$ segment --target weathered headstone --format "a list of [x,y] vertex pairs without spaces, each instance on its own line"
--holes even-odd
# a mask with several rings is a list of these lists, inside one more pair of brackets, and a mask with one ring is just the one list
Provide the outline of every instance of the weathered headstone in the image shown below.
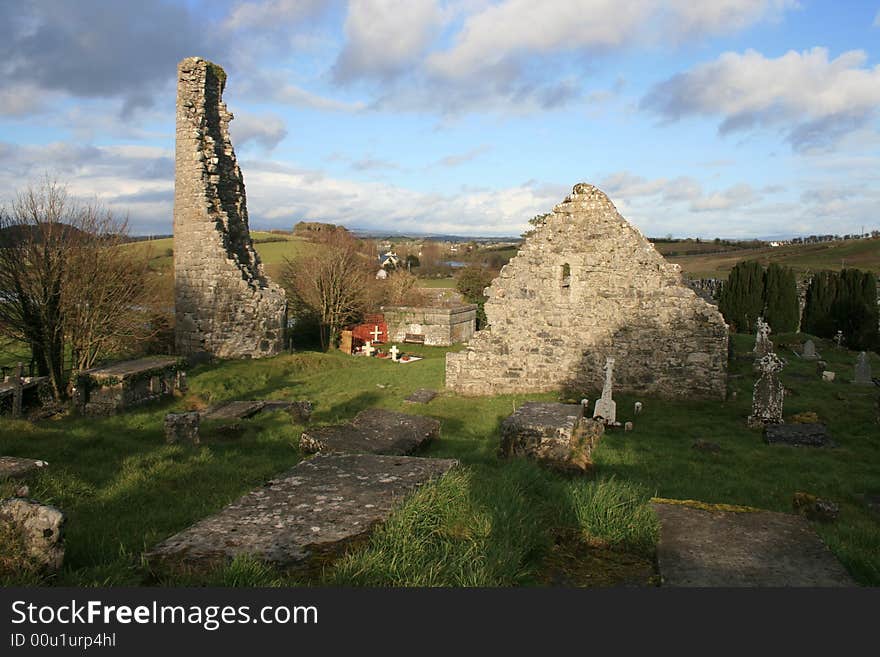
[[769,324],[760,317],[756,320],[756,340],[753,352],[758,359],[774,351],[774,347],[769,338],[771,331]]
[[837,330],[834,340],[836,344],[838,349],[841,349],[844,342],[844,336],[842,330]]
[[855,365],[855,370],[853,383],[863,385],[873,385],[871,367],[866,351],[860,352]]
[[415,403],[426,404],[433,400],[437,396],[437,392],[433,390],[424,388],[420,388],[414,392],[404,400],[408,403]]
[[625,431],[632,431],[634,428],[634,424],[632,421],[629,421],[625,422],[624,427]]
[[660,501],[653,504],[661,524],[657,560],[663,586],[680,587],[818,587],[855,586],[855,582],[813,530],[805,518],[790,514],[764,511],[738,511],[693,507],[686,504],[664,503]]
[[53,506],[45,505],[33,500],[15,497],[0,501],[0,522],[10,527],[22,544],[28,556],[40,567],[49,572],[55,572],[61,568],[64,556],[64,526],[66,518],[63,512]]
[[818,360],[820,357],[816,349],[815,344],[812,339],[808,339],[803,346],[802,354],[801,355],[803,359],[810,360]]
[[247,494],[218,513],[163,541],[146,555],[151,565],[159,569],[180,567],[187,570],[214,567],[243,554],[283,567],[306,565],[313,556],[325,556],[342,552],[349,542],[364,536],[385,519],[418,487],[443,475],[458,463],[454,460],[397,456],[359,455],[320,455],[300,463],[288,472]]
[[796,492],[793,497],[793,509],[796,513],[804,516],[810,520],[827,523],[837,520],[839,513],[839,505],[832,501],[820,498],[812,494],[801,492]]
[[835,372],[826,370],[822,372],[822,380],[825,382],[831,382],[835,381],[836,376]]
[[637,415],[641,413],[643,409],[643,403],[641,402],[635,402],[634,405],[634,414]]
[[502,457],[525,456],[554,469],[577,472],[586,472],[592,468],[592,451],[604,432],[603,422],[582,417],[585,408],[580,404],[527,402],[502,422],[500,453]]
[[412,415],[380,409],[368,409],[358,413],[350,423],[342,425],[319,427],[302,432],[299,448],[306,453],[366,453],[390,455],[409,455],[433,439],[438,438],[440,433],[440,422],[430,417]]
[[786,362],[774,353],[770,353],[763,356],[755,363],[760,375],[754,385],[753,392],[752,413],[748,419],[748,426],[755,428],[770,424],[778,424],[783,422],[783,410],[784,388],[779,378],[779,374]]
[[830,435],[824,424],[818,423],[793,423],[789,424],[769,424],[764,427],[763,438],[767,444],[785,444],[799,446],[811,446],[815,447],[834,446]]
[[48,465],[46,461],[25,458],[6,456],[0,456],[0,481],[8,479],[20,479],[25,478],[37,472]]
[[175,413],[166,414],[164,421],[164,430],[166,442],[170,444],[175,444],[181,442],[185,443],[188,442],[197,445],[200,443],[199,433],[201,413],[194,411],[193,412]]
[[309,421],[313,411],[313,406],[312,402],[305,400],[292,402],[288,408],[288,410],[294,423],[304,423]]
[[615,359],[611,357],[607,357],[604,369],[605,375],[605,379],[601,396],[595,403],[593,417],[596,418],[602,418],[607,425],[612,425],[616,423],[616,403],[612,398],[613,378],[613,374]]

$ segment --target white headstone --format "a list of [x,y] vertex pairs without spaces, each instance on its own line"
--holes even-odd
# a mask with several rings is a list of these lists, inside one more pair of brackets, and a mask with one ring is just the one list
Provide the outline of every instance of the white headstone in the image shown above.
[[614,358],[608,356],[604,367],[605,375],[605,380],[601,397],[595,404],[593,417],[602,417],[606,425],[616,424],[616,403],[612,398],[613,374]]
[[366,356],[372,356],[373,354],[376,350],[372,345],[371,341],[367,341],[364,346],[363,348],[363,352],[364,352]]
[[861,351],[856,361],[855,370],[854,383],[858,384],[869,385],[873,385],[871,366],[865,351]]
[[391,355],[393,363],[398,361],[398,356],[400,352],[396,345],[393,345],[389,351]]
[[373,338],[373,342],[379,342],[380,338],[383,334],[378,325],[374,325],[374,330],[369,333]]
[[625,431],[632,431],[634,426],[633,421],[629,421],[625,423],[624,427]]
[[638,415],[642,412],[643,406],[642,402],[635,402],[634,407],[634,414]]
[[822,380],[826,382],[832,382],[834,381],[836,376],[834,371],[823,371],[822,374]]

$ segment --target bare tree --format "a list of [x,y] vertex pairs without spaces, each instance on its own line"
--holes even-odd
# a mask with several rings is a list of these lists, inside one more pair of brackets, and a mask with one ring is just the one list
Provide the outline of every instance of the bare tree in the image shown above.
[[56,399],[65,397],[64,376],[65,355],[69,351],[74,357],[74,367],[88,367],[113,346],[114,340],[137,337],[132,329],[133,311],[143,298],[147,258],[145,252],[125,254],[119,249],[127,226],[95,202],[83,203],[71,198],[64,187],[53,180],[48,178],[16,195],[9,211],[0,211],[0,334],[29,345],[39,374],[48,376]]
[[285,259],[280,281],[287,291],[293,314],[313,313],[317,318],[321,327],[320,340],[322,349],[327,350],[335,336],[344,325],[359,318],[373,302],[369,283],[374,275],[370,260],[360,252],[357,241],[345,232],[334,232],[316,244],[312,254],[295,260]]

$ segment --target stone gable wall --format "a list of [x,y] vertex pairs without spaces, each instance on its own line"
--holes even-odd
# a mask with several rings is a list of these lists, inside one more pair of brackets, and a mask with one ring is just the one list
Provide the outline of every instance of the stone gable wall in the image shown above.
[[486,291],[488,298],[485,308],[490,328],[476,333],[465,351],[446,355],[446,386],[461,394],[472,395],[545,391],[571,386],[581,390],[601,391],[604,375],[602,368],[607,357],[615,357],[614,389],[673,398],[703,397],[722,398],[726,395],[728,329],[719,311],[683,284],[679,266],[667,262],[643,236],[621,216],[605,194],[593,186],[581,183],[547,218],[545,224],[537,228]]
[[226,75],[220,67],[200,58],[186,58],[179,63],[176,127],[176,168],[174,214],[175,328],[176,351],[183,356],[205,353],[224,358],[271,356],[283,350],[287,308],[284,291],[267,278],[250,238],[244,183],[229,136],[229,123],[233,117],[222,100]]

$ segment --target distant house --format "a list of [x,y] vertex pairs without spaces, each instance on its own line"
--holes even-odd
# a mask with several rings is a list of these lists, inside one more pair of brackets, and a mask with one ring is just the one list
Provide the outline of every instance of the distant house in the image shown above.
[[400,258],[392,251],[388,251],[378,257],[381,268],[384,270],[397,268],[400,264]]

